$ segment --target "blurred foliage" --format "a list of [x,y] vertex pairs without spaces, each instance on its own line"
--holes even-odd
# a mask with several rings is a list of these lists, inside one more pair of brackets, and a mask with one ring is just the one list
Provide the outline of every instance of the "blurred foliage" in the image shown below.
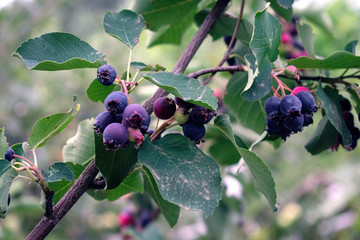
[[[315,129],[314,124],[299,134],[293,136],[276,149],[271,145],[263,142],[253,150],[266,161],[273,173],[280,202],[280,210],[277,214],[270,211],[264,199],[256,190],[251,177],[245,169],[241,169],[241,174],[236,176],[240,181],[238,196],[240,200],[224,195],[220,206],[213,215],[205,220],[201,214],[182,210],[178,224],[171,230],[162,215],[152,223],[165,239],[354,239],[360,239],[360,217],[358,211],[360,206],[358,182],[360,169],[358,160],[359,149],[349,153],[342,149],[337,152],[325,152],[313,158],[303,147]],[[95,103],[88,100],[85,91],[87,87],[95,77],[95,70],[80,70],[53,72],[29,71],[19,59],[11,57],[17,46],[27,39],[39,36],[44,33],[58,31],[70,32],[78,36],[106,55],[109,63],[114,65],[121,71],[125,72],[128,55],[128,49],[113,38],[104,34],[102,23],[105,12],[129,8],[132,1],[61,0],[57,1],[36,0],[20,1],[0,10],[0,94],[1,98],[0,105],[0,125],[5,127],[5,133],[10,144],[26,141],[33,125],[38,119],[59,112],[64,112],[72,102],[73,96],[77,96],[82,106],[78,116],[63,133],[51,140],[45,149],[38,149],[40,167],[46,168],[54,162],[62,161],[61,152],[66,140],[75,134],[78,123],[87,118],[95,117],[103,108],[102,104]],[[47,238],[51,240],[60,239],[119,239],[118,213],[124,207],[142,208],[142,202],[130,201],[129,196],[113,202],[96,201],[85,195]],[[315,54],[325,57],[337,50],[342,50],[349,41],[360,39],[358,26],[360,9],[351,7],[351,1],[334,0],[318,8],[316,3],[304,9],[295,8],[294,12],[300,19],[313,27],[315,35]],[[33,184],[28,185],[25,181],[17,180],[11,188],[11,203],[6,221],[0,220],[0,239],[24,239],[45,212],[40,205],[40,190]],[[147,48],[149,32],[141,35],[140,42],[133,54],[133,60],[151,64],[159,64],[171,70],[197,28],[194,24],[184,35],[180,46],[166,45]],[[225,45],[219,40],[215,42],[209,37],[205,41],[188,68],[188,72],[216,65],[225,51]],[[246,1],[245,18],[252,22],[255,11],[263,9],[265,1]],[[149,84],[134,92],[134,101],[142,102],[156,89]],[[237,125],[236,134],[251,142],[257,135]],[[224,73],[217,75],[217,81],[211,84],[224,89],[224,80],[230,76]],[[237,14],[241,0],[236,0],[231,4],[230,12]],[[223,168],[223,176],[234,176],[231,170]]]

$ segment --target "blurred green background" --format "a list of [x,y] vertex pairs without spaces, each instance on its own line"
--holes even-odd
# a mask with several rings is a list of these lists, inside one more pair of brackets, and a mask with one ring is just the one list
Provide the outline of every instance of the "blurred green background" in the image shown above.
[[[253,149],[269,166],[275,179],[280,211],[273,214],[264,197],[257,192],[250,176],[246,169],[238,176],[242,184],[238,186],[236,194],[239,200],[225,196],[214,215],[205,220],[200,213],[183,210],[178,223],[172,230],[162,216],[150,224],[147,230],[149,239],[161,239],[155,232],[159,233],[163,239],[255,239],[360,239],[360,220],[359,211],[360,203],[358,183],[360,179],[359,149],[348,153],[341,148],[336,152],[325,152],[315,157],[311,156],[303,147],[316,127],[321,114],[316,114],[315,124],[308,127],[300,134],[293,135],[277,149],[267,143],[261,144]],[[88,101],[85,90],[95,76],[96,69],[87,69],[55,72],[31,71],[26,68],[22,61],[10,56],[22,42],[48,32],[63,31],[73,33],[106,55],[106,60],[120,72],[125,72],[129,51],[127,47],[105,33],[102,24],[103,15],[108,11],[118,11],[125,8],[131,8],[132,0],[115,1],[83,0],[72,1],[68,0],[18,0],[0,10],[0,110],[0,127],[5,127],[5,134],[10,145],[27,140],[33,125],[40,118],[59,112],[66,112],[72,105],[73,96],[77,96],[81,106],[80,113],[64,132],[54,138],[43,148],[37,150],[40,167],[45,168],[58,161],[62,161],[61,152],[66,140],[75,134],[78,123],[85,119],[94,117],[103,110],[103,104]],[[348,42],[359,38],[360,5],[356,1],[295,1],[294,12],[303,21],[311,25],[315,34],[315,51],[317,55],[325,57],[335,51],[343,49]],[[123,207],[140,207],[128,198],[122,198],[114,202],[96,201],[86,194],[65,217],[47,239],[120,239],[117,217]],[[0,239],[24,239],[45,212],[41,206],[41,192],[38,187],[23,180],[17,180],[12,186],[11,191],[12,199],[7,218],[0,221]],[[147,44],[150,33],[146,31],[141,35],[140,42],[134,49],[132,60],[153,64],[159,64],[171,70],[197,28],[194,24],[185,34],[181,46],[163,45],[147,48]],[[188,72],[217,65],[226,50],[222,40],[214,41],[208,37],[189,66]],[[152,85],[146,84],[136,90],[132,96],[134,102],[142,103],[155,89]],[[246,1],[245,18],[252,21],[254,13],[264,7],[265,1]],[[240,126],[236,126],[237,134],[247,139],[253,140],[257,137],[251,132],[246,131]],[[223,86],[230,75],[226,74],[218,74],[212,86]],[[237,14],[240,0],[235,0],[229,8],[230,12]],[[236,189],[237,184],[229,180],[232,189]],[[360,126],[357,119],[355,125]]]

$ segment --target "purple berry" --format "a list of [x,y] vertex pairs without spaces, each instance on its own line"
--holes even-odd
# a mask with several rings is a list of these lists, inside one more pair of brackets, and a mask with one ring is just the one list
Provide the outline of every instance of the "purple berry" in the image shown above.
[[146,111],[144,107],[138,104],[129,104],[125,109],[123,113],[123,124],[127,127],[137,128],[141,128],[142,130],[146,131],[150,123],[150,117],[148,113]]
[[96,118],[94,124],[94,130],[95,130],[97,134],[101,134],[108,125],[112,123],[117,122],[117,120],[116,115],[112,114],[111,112],[105,111],[100,113],[99,113]]
[[310,114],[318,110],[316,104],[315,99],[312,94],[306,91],[302,91],[298,93],[295,96],[299,98],[302,104],[302,109],[300,110],[304,113],[306,113]]
[[215,111],[211,110],[201,106],[195,106],[191,111],[190,116],[191,120],[195,123],[200,124],[205,124],[209,122],[216,114]]
[[97,69],[97,78],[100,83],[106,86],[112,85],[117,76],[117,73],[114,67],[110,65],[106,64],[101,66]]
[[14,157],[13,155],[15,154],[15,153],[12,148],[8,147],[8,149],[5,154],[5,159],[9,161],[10,161],[15,158]]
[[282,132],[284,127],[283,122],[282,116],[276,115],[272,115],[274,116],[267,116],[266,119],[266,131],[271,135],[277,135]]
[[175,103],[179,106],[184,108],[187,109],[188,109],[192,108],[197,105],[184,101],[183,99],[182,99],[178,97],[175,97]]
[[268,115],[273,112],[277,112],[277,114],[280,110],[280,103],[281,99],[279,97],[273,96],[266,100],[264,105],[265,111]]
[[295,116],[300,116],[300,114],[302,107],[302,103],[299,98],[293,95],[287,95],[283,97],[280,102],[280,110],[283,115],[288,116],[288,115]]
[[174,114],[176,110],[176,106],[175,102],[172,98],[164,97],[159,97],[155,102],[153,107],[153,111],[156,117],[163,120],[171,118]]
[[206,130],[203,124],[198,124],[191,121],[187,121],[182,127],[184,135],[185,136],[189,138],[191,140],[198,144],[202,141],[205,135]]
[[108,150],[109,149],[115,150],[121,147],[125,146],[128,140],[128,132],[126,128],[123,124],[117,123],[111,123],[104,129],[103,136],[103,142],[106,146]]
[[111,93],[110,93],[106,98],[104,102],[105,106],[108,111],[110,111],[115,114],[122,113],[128,104],[127,96],[122,92],[120,91],[116,91]]

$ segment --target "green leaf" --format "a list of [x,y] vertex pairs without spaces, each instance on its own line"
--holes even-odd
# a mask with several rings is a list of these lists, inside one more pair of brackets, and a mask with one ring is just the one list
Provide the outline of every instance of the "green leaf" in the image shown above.
[[[267,60],[262,61],[256,66],[256,60],[253,54],[245,55],[245,59],[249,70],[248,73],[248,80],[247,84],[244,89],[242,95],[243,98],[249,101],[255,101],[260,99],[267,95],[270,91],[272,82],[271,73],[271,63]],[[261,70],[259,73],[259,68]]]
[[339,140],[339,134],[334,127],[329,121],[327,116],[324,116],[318,124],[310,139],[305,146],[308,152],[312,154],[312,155],[316,155],[324,151],[329,149],[333,146],[337,144]]
[[292,5],[294,2],[294,0],[277,0],[280,6],[282,6],[282,7],[287,9],[292,7]]
[[8,197],[9,191],[11,184],[14,179],[18,174],[12,167],[10,162],[7,160],[0,160],[0,218],[5,218],[7,213],[8,207]]
[[4,128],[0,128],[0,159],[3,159],[4,158],[6,153],[8,149],[8,144],[6,138],[4,134],[5,130]]
[[291,6],[289,8],[285,8],[285,7],[280,5],[278,0],[266,0],[266,1],[271,3],[271,7],[276,13],[282,17],[287,21],[290,22],[292,17],[292,11],[293,13]]
[[254,53],[255,56],[258,62],[264,58],[265,58],[272,62],[276,60],[279,53],[278,48],[281,42],[280,38],[281,34],[281,25],[276,17],[267,12],[267,6],[264,10],[260,11],[255,14],[254,29],[253,35],[250,43],[250,47]]
[[126,147],[120,148],[116,151],[112,150],[106,150],[106,147],[103,143],[102,136],[98,136],[95,132],[95,164],[96,166],[104,177],[107,185],[106,189],[112,189],[117,187],[128,175],[137,160],[137,150],[132,147]]
[[296,27],[302,43],[306,51],[311,58],[315,58],[314,43],[314,38],[315,36],[310,25],[302,22],[297,22]]
[[144,190],[150,195],[161,210],[165,218],[171,227],[175,226],[178,220],[180,211],[180,207],[168,201],[163,198],[160,192],[157,184],[150,170],[145,167],[144,168]]
[[113,85],[107,86],[106,86],[102,84],[96,79],[94,79],[87,88],[86,93],[89,99],[94,102],[104,102],[106,97],[115,89],[120,85],[111,84]]
[[230,119],[228,115],[218,115],[214,121],[215,126],[217,126],[232,143],[236,148],[244,160],[250,171],[255,181],[255,183],[258,189],[265,197],[274,211],[277,211],[277,196],[275,188],[275,183],[271,172],[268,167],[263,161],[263,160],[254,153],[244,148],[239,147],[236,142],[234,136],[232,128],[230,124]]
[[195,210],[199,210],[207,216],[211,215],[218,205],[221,198],[221,179],[218,166],[214,160],[205,154],[192,142],[187,138],[178,134],[168,134],[156,141],[152,142],[147,138],[139,152],[139,163],[145,165],[150,171],[154,177],[162,197],[166,200],[187,209]]
[[141,16],[136,13],[129,10],[123,10],[117,13],[111,12],[106,13],[104,17],[104,28],[107,33],[112,36],[118,39],[125,44],[130,48],[133,48],[139,41],[139,37],[146,25],[144,20],[142,16]]
[[78,164],[74,164],[70,162],[65,163],[72,169],[74,177],[73,181],[69,181],[64,178],[61,181],[51,182],[48,183],[50,190],[54,191],[53,200],[54,204],[56,204],[70,188],[78,178],[85,168],[85,166]]
[[74,179],[74,173],[71,167],[69,167],[66,163],[58,162],[49,167],[48,171],[44,172],[44,170],[42,173],[45,178],[45,182],[55,182],[60,181],[63,179],[67,180],[68,181],[73,181]]
[[192,16],[191,18],[187,18],[183,19],[182,24],[172,25],[165,25],[163,26],[155,32],[153,32],[150,36],[150,40],[148,46],[149,47],[150,47],[161,44],[171,44],[180,45],[182,40],[182,37],[184,33],[191,25],[193,21],[193,20]]
[[[212,36],[213,40],[216,40],[226,35],[232,36],[234,30],[237,22],[237,18],[232,16],[228,14],[222,14],[210,31],[210,35]],[[239,40],[248,46],[250,42],[253,30],[253,27],[251,23],[245,19],[242,19],[240,23],[239,28],[236,35],[236,39]],[[209,13],[209,10],[204,10],[196,14],[195,19],[196,22],[199,27]]]
[[255,16],[254,29],[253,35],[250,42],[250,47],[256,59],[251,55],[247,55],[246,59],[248,63],[249,70],[248,79],[248,83],[244,90],[243,97],[248,100],[253,101],[257,100],[267,95],[271,88],[271,79],[270,75],[271,71],[271,66],[270,62],[276,61],[279,52],[278,48],[280,44],[281,26],[278,19],[266,11],[268,4],[267,7],[262,11],[257,12]]
[[188,102],[193,103],[197,105],[203,106],[210,109],[215,110],[217,109],[217,100],[212,89],[208,87],[203,85],[196,79],[190,78],[183,74],[175,74],[172,72],[159,72],[155,73],[149,73],[144,77],[151,82],[159,87],[180,98]]
[[49,116],[46,117],[37,121],[33,127],[28,140],[30,150],[40,147],[44,146],[47,141],[48,140],[57,134],[63,131],[67,125],[71,122],[76,115],[77,115],[80,108],[80,104],[74,103],[73,107],[66,113],[60,113]]
[[356,48],[358,41],[359,40],[354,40],[350,42],[346,45],[344,50],[349,52],[355,55],[356,55]]
[[133,10],[144,17],[146,24],[148,29],[157,32],[150,41],[152,47],[156,44],[165,43],[173,43],[177,44],[180,43],[183,33],[187,28],[191,26],[192,20],[196,12],[199,0],[182,0],[174,1],[160,0],[156,1],[148,0],[138,0],[133,3]]
[[144,180],[140,170],[137,170],[132,172],[123,180],[119,186],[113,189],[109,190],[107,197],[108,201],[114,201],[126,194],[128,193],[135,192],[143,193],[144,191]]
[[306,57],[302,57],[286,61],[289,65],[293,65],[300,69],[310,68],[311,69],[329,69],[352,68],[360,68],[360,58],[359,56],[355,56],[351,53],[347,51],[339,51],[332,54],[328,57],[324,59],[315,59]]
[[[207,128],[206,135],[206,139],[211,141],[211,145],[208,150],[211,156],[221,165],[230,165],[235,164],[240,161],[241,156],[237,150],[235,146],[234,147],[232,143],[218,128],[214,127],[210,127],[212,128]],[[238,146],[244,148],[248,148],[241,138],[235,135],[235,140]]]
[[158,30],[161,26],[168,25],[179,25],[186,18],[192,15],[196,11],[196,7],[199,1],[200,0],[182,0],[174,1],[160,0],[156,1],[148,0],[136,0],[134,4],[132,9],[143,16],[146,22],[148,29],[154,31]]
[[23,60],[28,69],[35,70],[55,71],[82,68],[97,68],[107,62],[104,59],[104,55],[100,53],[89,45],[89,44],[81,40],[77,37],[69,33],[59,32],[54,32],[45,34],[33,39],[30,39],[26,42],[22,43],[20,47],[12,55]]
[[225,104],[229,107],[231,111],[236,117],[241,124],[246,127],[251,129],[259,134],[263,132],[265,128],[265,122],[266,114],[264,108],[263,109],[265,99],[254,101],[247,101],[239,97],[243,90],[246,84],[247,77],[247,73],[243,72],[237,72],[233,74],[226,87],[227,94],[225,94],[224,99]]
[[344,146],[350,146],[352,143],[352,135],[351,135],[349,130],[346,125],[342,116],[342,112],[339,101],[340,96],[339,95],[336,90],[333,89],[327,86],[323,90],[321,82],[318,86],[318,87],[316,95],[322,104],[324,108],[330,122],[341,135],[342,137],[342,142]]
[[154,71],[152,72],[165,71],[166,69],[166,68],[158,64],[157,64],[154,66],[150,65],[152,64],[147,64],[140,62],[131,62],[131,67],[132,67],[137,70],[142,71]]
[[63,156],[63,162],[71,162],[81,164],[88,162],[95,157],[94,133],[93,126],[94,119],[88,119],[79,123],[77,131],[74,136],[67,140],[66,144],[63,148],[62,152]]

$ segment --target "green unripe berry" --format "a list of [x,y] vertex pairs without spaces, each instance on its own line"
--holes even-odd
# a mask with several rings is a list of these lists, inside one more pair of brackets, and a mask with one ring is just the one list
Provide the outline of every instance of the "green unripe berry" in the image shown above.
[[180,124],[183,124],[188,121],[188,120],[190,116],[190,114],[188,110],[182,107],[178,107],[175,112],[174,117],[176,121]]

